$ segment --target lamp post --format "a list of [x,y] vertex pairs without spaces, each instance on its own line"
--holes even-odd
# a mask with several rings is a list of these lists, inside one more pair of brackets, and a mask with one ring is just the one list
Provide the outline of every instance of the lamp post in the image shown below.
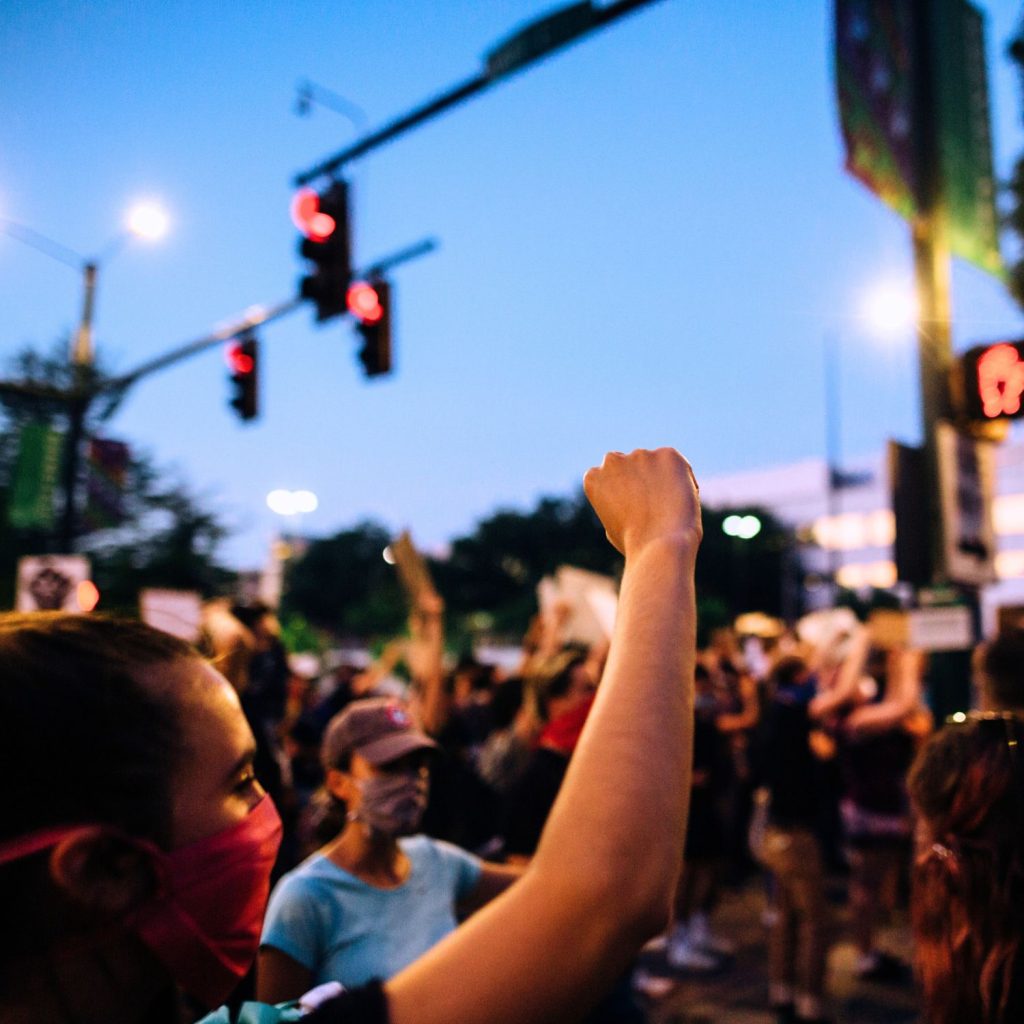
[[[841,391],[842,369],[842,338],[838,328],[826,332],[824,340],[825,439],[826,447],[826,514],[831,528],[828,549],[828,574],[833,605],[838,595],[838,575],[842,567],[836,527],[840,512],[840,492],[844,484],[842,468],[842,414]],[[873,338],[891,342],[908,335],[915,325],[917,314],[917,301],[912,283],[894,279],[879,281],[863,293],[857,319]]]
[[[291,544],[287,542],[284,535],[280,535],[272,542],[269,564],[269,569],[264,578],[260,595],[264,602],[272,607],[277,607],[280,601],[284,578],[284,565],[294,552],[294,537]],[[301,528],[301,516],[316,510],[319,504],[317,496],[309,490],[274,489],[266,495],[266,506],[275,514],[289,519],[294,518],[298,527]]]
[[169,219],[161,207],[151,202],[137,203],[129,210],[123,229],[108,242],[99,255],[82,261],[83,292],[82,313],[69,356],[73,371],[72,387],[67,400],[68,425],[64,462],[64,508],[60,530],[61,548],[66,551],[73,550],[77,532],[76,489],[85,419],[94,396],[90,380],[95,363],[95,351],[93,341],[93,325],[96,293],[100,268],[111,260],[132,237],[156,241],[166,233]]
[[83,285],[82,312],[78,327],[71,341],[69,354],[70,384],[59,396],[65,407],[68,422],[64,448],[63,475],[64,504],[59,533],[59,548],[67,553],[73,551],[77,532],[76,507],[76,487],[80,461],[80,449],[87,413],[98,392],[93,377],[95,357],[92,335],[96,293],[100,268],[117,254],[128,240],[134,237],[155,240],[163,236],[169,224],[167,215],[157,203],[147,201],[135,204],[128,211],[123,228],[95,256],[87,258],[40,232],[6,219],[0,219],[0,231],[56,260],[81,271]]

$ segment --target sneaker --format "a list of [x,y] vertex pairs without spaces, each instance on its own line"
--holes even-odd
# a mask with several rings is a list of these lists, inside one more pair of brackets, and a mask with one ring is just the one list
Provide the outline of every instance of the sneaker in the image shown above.
[[707,952],[700,949],[693,944],[688,936],[673,935],[668,942],[666,952],[666,959],[669,965],[674,968],[702,972],[711,972],[721,967],[721,962],[718,958]]
[[711,931],[709,920],[706,914],[699,913],[692,916],[689,923],[689,938],[691,942],[697,949],[720,957],[733,956],[737,952],[735,943]]
[[645,997],[655,1001],[665,998],[675,987],[679,980],[655,974],[642,969],[637,969],[632,975],[632,988]]

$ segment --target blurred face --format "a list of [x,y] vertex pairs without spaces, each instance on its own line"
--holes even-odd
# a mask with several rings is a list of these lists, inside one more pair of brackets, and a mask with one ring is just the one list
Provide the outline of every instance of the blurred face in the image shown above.
[[422,793],[426,795],[429,785],[429,774],[426,751],[417,751],[380,766],[376,766],[358,754],[353,754],[348,774],[348,784],[344,786],[344,795],[339,794],[345,801],[350,811],[357,811],[362,805],[362,791],[360,786],[353,784],[381,778],[388,779],[403,776],[415,778]]
[[574,666],[571,670],[569,686],[564,694],[560,696],[548,698],[548,717],[553,720],[573,710],[592,698],[598,686],[588,667],[585,663]]
[[174,847],[184,846],[221,831],[243,820],[265,794],[254,774],[255,741],[241,710],[237,695],[225,678],[208,664],[197,658],[177,661],[158,670],[153,681],[180,696],[180,713],[184,750],[174,773],[172,796],[172,834]]

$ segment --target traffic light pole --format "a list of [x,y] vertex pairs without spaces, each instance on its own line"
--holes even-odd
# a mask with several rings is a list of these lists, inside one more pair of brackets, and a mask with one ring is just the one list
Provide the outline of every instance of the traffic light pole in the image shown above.
[[937,429],[940,422],[950,416],[948,384],[953,358],[951,331],[951,258],[947,228],[947,217],[941,183],[934,89],[936,56],[930,30],[929,0],[913,0],[915,41],[914,84],[914,153],[920,210],[912,225],[915,278],[918,303],[918,340],[920,403],[928,505],[924,524],[928,530],[932,583],[945,582],[945,526],[942,514]]
[[294,184],[298,187],[307,185],[319,178],[332,176],[344,165],[364,155],[488,88],[503,78],[536,62],[591,33],[657,0],[620,0],[605,7],[594,7],[590,0],[570,4],[522,27],[488,54],[484,69],[419,106],[295,177]]

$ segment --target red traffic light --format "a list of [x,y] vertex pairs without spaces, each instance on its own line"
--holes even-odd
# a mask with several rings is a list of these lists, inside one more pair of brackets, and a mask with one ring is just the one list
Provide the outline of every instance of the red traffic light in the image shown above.
[[310,241],[323,242],[330,238],[336,227],[336,219],[320,210],[321,196],[313,189],[308,187],[299,190],[294,196],[291,206],[291,218],[298,228]]
[[364,324],[376,324],[383,318],[385,311],[379,292],[374,286],[366,282],[356,282],[349,287],[346,298],[348,310]]
[[226,361],[233,374],[240,375],[246,375],[252,373],[255,367],[255,360],[251,355],[244,351],[242,343],[236,342],[227,347],[225,354]]
[[983,412],[986,417],[1017,416],[1021,410],[1021,396],[1024,391],[1024,364],[1016,347],[1012,344],[1002,343],[989,348],[980,355],[976,364],[977,386]]

